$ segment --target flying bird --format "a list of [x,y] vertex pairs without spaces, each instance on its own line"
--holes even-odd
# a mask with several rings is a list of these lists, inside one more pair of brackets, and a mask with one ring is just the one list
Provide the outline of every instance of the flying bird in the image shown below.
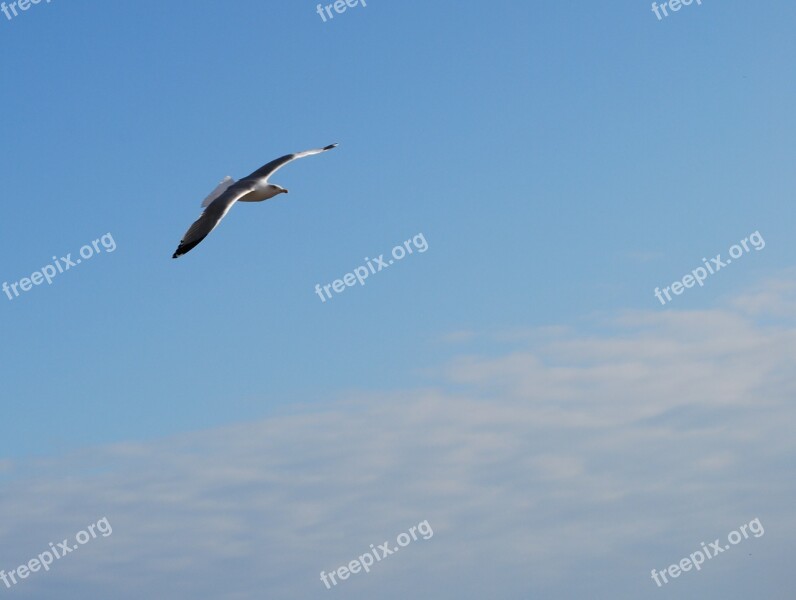
[[172,258],[176,258],[188,252],[202,242],[211,231],[216,228],[236,202],[261,202],[282,193],[288,193],[288,190],[278,185],[268,183],[269,177],[283,166],[294,160],[324,152],[337,147],[336,143],[324,147],[286,155],[272,161],[237,182],[230,176],[225,177],[202,203],[205,209],[199,219],[195,221],[184,235]]

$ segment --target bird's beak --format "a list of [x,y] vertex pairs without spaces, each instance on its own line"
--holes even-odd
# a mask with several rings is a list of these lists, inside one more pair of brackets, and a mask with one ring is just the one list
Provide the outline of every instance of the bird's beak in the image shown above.
[[289,192],[287,191],[289,190],[285,189],[282,191],[287,194]]

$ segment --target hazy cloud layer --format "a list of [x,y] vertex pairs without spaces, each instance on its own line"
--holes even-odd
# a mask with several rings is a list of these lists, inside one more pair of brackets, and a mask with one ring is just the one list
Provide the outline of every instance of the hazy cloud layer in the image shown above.
[[[796,314],[792,282],[779,280],[715,310],[686,312],[666,309],[624,314],[594,326],[611,333],[595,334],[554,327],[538,335],[494,335],[512,346],[502,354],[462,356],[439,368],[439,387],[395,394],[363,393],[328,407],[304,407],[302,413],[146,443],[117,444],[61,458],[18,464],[1,462],[0,568],[11,569],[105,515],[113,526],[112,536],[95,540],[8,591],[0,583],[0,594],[22,598],[274,598],[597,598],[773,598],[786,584],[796,527],[793,516],[796,329],[787,319]],[[766,535],[746,541],[658,590],[650,578],[650,568],[662,569],[758,516]],[[435,536],[418,541],[327,592],[318,573],[335,569],[427,518]],[[450,335],[449,343],[468,342],[476,333]]]

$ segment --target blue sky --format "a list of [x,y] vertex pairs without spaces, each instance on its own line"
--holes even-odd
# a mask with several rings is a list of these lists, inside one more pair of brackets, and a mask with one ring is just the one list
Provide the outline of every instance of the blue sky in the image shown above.
[[[1,140],[0,282],[13,283],[110,232],[117,245],[13,300],[0,293],[3,434],[0,438],[1,505],[21,514],[1,528],[0,568],[11,568],[40,546],[105,515],[119,523],[104,552],[100,547],[13,591],[22,598],[50,597],[56,587],[75,597],[106,597],[123,580],[130,594],[152,594],[185,575],[169,597],[250,597],[247,590],[270,590],[274,597],[309,598],[321,594],[404,596],[397,582],[410,575],[435,598],[485,586],[504,597],[583,597],[586,581],[571,574],[585,568],[602,597],[743,595],[766,577],[766,597],[775,597],[785,571],[781,548],[796,526],[784,508],[792,503],[793,444],[781,427],[793,414],[788,340],[794,339],[793,140],[796,87],[792,75],[794,4],[702,0],[658,22],[647,2],[389,2],[373,0],[323,23],[311,2],[53,2],[0,21]],[[291,192],[264,204],[238,205],[200,246],[176,262],[170,257],[206,194],[226,175],[240,178],[277,156],[334,142],[337,150],[290,164],[273,178]],[[647,575],[698,548],[690,536],[718,537],[765,511],[773,527],[755,545],[769,544],[767,558],[744,568],[723,557],[724,564],[658,591]],[[432,516],[441,528],[409,561],[327,593],[316,572]],[[322,304],[314,291],[422,231],[429,247]],[[757,230],[767,243],[662,307],[653,294]],[[224,524],[196,507],[171,521],[166,474],[202,507],[211,488],[217,505],[250,519],[285,514],[274,535]],[[213,591],[199,574],[222,559],[182,535],[208,524],[243,570]],[[642,439],[655,441],[641,455],[662,469],[688,447],[705,460],[656,480],[628,455]],[[373,454],[360,476],[334,474],[358,441]],[[186,564],[156,559],[150,547],[159,537],[176,540]],[[249,543],[293,558],[289,566],[234,552]],[[478,584],[474,574],[486,564],[479,552],[515,555]],[[706,480],[725,496],[720,508],[694,505]],[[597,519],[604,543],[566,553]],[[365,508],[378,487],[395,492],[384,514]],[[39,507],[42,492],[67,485],[70,493]],[[212,464],[219,477],[203,487],[204,471],[192,463]],[[164,525],[143,537],[139,520],[147,516]],[[435,463],[452,477],[436,490]],[[515,510],[493,522],[485,516],[505,505]],[[342,519],[344,499],[360,520]],[[612,480],[622,492],[613,496],[601,487]],[[720,448],[709,452],[693,428]],[[144,569],[153,574],[132,584],[132,573]],[[664,390],[681,378],[694,388]],[[472,518],[486,523],[467,533]]]

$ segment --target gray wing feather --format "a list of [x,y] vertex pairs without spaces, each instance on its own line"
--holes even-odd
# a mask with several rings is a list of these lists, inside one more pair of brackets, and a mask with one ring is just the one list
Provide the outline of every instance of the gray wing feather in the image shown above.
[[173,258],[177,257],[188,252],[202,241],[208,234],[214,230],[237,201],[252,190],[252,186],[235,184],[230,187],[208,206],[201,215],[190,227],[183,236],[178,248],[175,252]]
[[286,164],[294,160],[308,156],[318,154],[334,148],[339,144],[335,143],[324,147],[286,155],[276,159],[268,163],[244,179],[263,179],[267,180],[273,173]]

